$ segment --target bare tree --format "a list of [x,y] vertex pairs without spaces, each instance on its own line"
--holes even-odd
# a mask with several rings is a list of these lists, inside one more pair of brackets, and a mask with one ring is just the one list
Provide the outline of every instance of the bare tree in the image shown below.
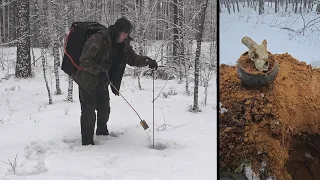
[[46,63],[45,52],[44,48],[41,47],[41,52],[42,66],[43,74],[46,86],[47,92],[48,92],[49,104],[53,104],[52,97],[49,85],[48,86],[48,82],[46,74]]
[[[71,14],[69,13],[68,13],[70,9],[67,4],[68,0],[65,0],[64,9],[65,14],[64,17],[65,17],[64,24],[65,33],[65,37],[66,39],[69,29],[69,22],[71,18]],[[68,75],[68,92],[66,101],[69,102],[73,102],[73,81],[72,77]]]
[[18,78],[26,78],[31,77],[31,65],[30,44],[30,35],[29,14],[29,0],[19,0],[18,3],[18,9],[19,7],[18,16],[18,25],[19,23],[18,32],[19,40],[17,44],[17,54],[16,67],[15,76]]
[[[174,61],[170,63],[175,64],[176,64],[178,60],[178,43],[179,45],[178,38],[179,38],[178,35],[178,26],[177,28],[178,22],[178,0],[174,0],[173,3],[173,25],[174,23],[173,32],[173,39],[172,54],[173,58],[172,61]],[[180,72],[180,74],[180,80],[182,77]]]
[[264,13],[264,0],[259,0],[259,15],[260,15]]
[[[136,0],[136,9],[137,13],[136,19],[137,24],[138,28],[137,26],[138,33],[137,31],[138,37],[138,53],[139,55],[143,55],[143,25],[144,19],[142,15],[143,15],[144,5],[145,2],[142,0]],[[139,73],[139,67],[135,67],[136,72],[138,72],[137,74],[138,82],[138,86],[140,90],[142,90],[141,81],[141,77],[142,73],[143,72]]]
[[[179,57],[181,62],[180,65],[184,67],[184,73],[181,73],[184,78],[185,76],[185,91],[187,95],[190,95],[189,86],[189,64],[186,57],[185,56],[185,39],[186,33],[184,7],[185,6],[182,0],[180,0],[179,3],[179,7],[178,12],[179,16],[179,30],[178,32],[180,44],[179,42]],[[181,78],[183,77],[179,77]]]
[[236,0],[237,10],[239,13],[240,11],[239,6],[239,2]]
[[209,82],[212,78],[213,75],[216,70],[217,62],[216,49],[217,51],[216,41],[213,41],[210,46],[209,55],[210,53],[209,60],[206,61],[208,62],[203,62],[201,63],[202,67],[203,79],[202,79],[205,90],[204,91],[204,105],[207,105],[207,101],[208,93]]
[[60,59],[59,50],[60,46],[59,37],[59,28],[60,24],[59,17],[59,7],[57,3],[52,0],[51,1],[52,12],[53,24],[52,22],[53,27],[53,31],[52,40],[53,44],[52,51],[53,49],[52,54],[54,58],[54,69],[56,90],[55,94],[57,95],[61,95],[62,94],[60,86],[59,70],[60,64]]
[[201,0],[198,0],[201,5],[200,20],[200,22],[198,26],[198,31],[196,39],[197,41],[197,46],[195,60],[195,69],[194,78],[195,76],[194,85],[194,101],[192,110],[196,112],[199,111],[198,101],[198,97],[199,79],[199,75],[200,67],[199,69],[200,63],[199,59],[201,51],[201,47],[203,32],[205,19],[206,11],[208,3],[208,0],[205,0],[204,3],[201,3]]
[[320,14],[320,4],[317,4],[316,10],[317,14]]

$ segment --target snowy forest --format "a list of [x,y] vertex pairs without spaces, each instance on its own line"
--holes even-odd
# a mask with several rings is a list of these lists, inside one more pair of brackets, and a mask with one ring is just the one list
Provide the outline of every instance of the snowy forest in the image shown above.
[[[194,91],[194,110],[198,109],[198,86],[208,87],[211,79],[216,70],[216,18],[217,2],[213,0],[118,0],[67,0],[2,0],[0,8],[0,69],[5,72],[5,77],[0,78],[7,79],[13,75],[17,78],[24,78],[33,77],[32,72],[43,73],[49,96],[49,104],[52,103],[52,93],[59,95],[62,91],[60,87],[61,63],[64,51],[64,43],[70,27],[73,22],[84,21],[98,22],[108,27],[114,23],[117,19],[123,16],[127,17],[134,25],[134,30],[131,35],[134,39],[133,45],[136,53],[141,55],[148,54],[163,67],[156,72],[157,78],[166,79],[179,79],[179,83],[185,83],[185,92],[190,95],[190,91]],[[127,66],[126,73],[137,78],[139,89],[143,88],[140,82],[142,76],[150,75],[145,68],[131,68]],[[55,86],[52,90],[48,84],[48,71],[54,72]],[[70,77],[67,101],[73,101],[73,83]],[[16,47],[16,57],[12,58],[4,48]],[[189,86],[190,81],[195,84],[193,90]],[[154,43],[156,47],[150,49]],[[41,52],[37,55],[36,51]]]
[[[0,179],[84,179],[116,179],[120,180],[165,179],[211,179],[216,176],[217,152],[216,142],[217,138],[216,122],[217,96],[217,26],[218,2],[214,0],[0,0],[0,166]],[[88,103],[83,101],[83,93],[76,82],[76,76],[70,76],[63,70],[62,65],[66,58],[65,54],[74,43],[65,43],[72,38],[72,23],[77,22],[96,22],[108,28],[123,16],[134,26],[130,35],[133,39],[130,44],[137,55],[150,57],[149,61],[158,66],[156,70],[147,65],[143,67],[129,66],[136,60],[135,64],[144,65],[145,58],[135,56],[128,61],[126,66],[120,62],[116,66],[121,67],[121,79],[116,85],[121,87],[119,93],[111,88],[114,82],[99,86],[94,92],[95,98],[87,96]],[[86,144],[84,134],[85,122],[90,122],[91,143]],[[100,71],[99,77],[88,72],[87,77],[102,79]],[[133,54],[129,47],[126,54]],[[92,83],[88,82],[88,86],[93,88]],[[118,45],[128,47],[127,43]],[[104,131],[98,132],[99,127]]]

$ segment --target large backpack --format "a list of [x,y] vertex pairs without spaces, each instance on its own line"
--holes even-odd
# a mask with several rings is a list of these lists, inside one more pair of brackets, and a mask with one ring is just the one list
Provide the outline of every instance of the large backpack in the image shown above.
[[67,36],[64,47],[64,53],[61,68],[65,73],[69,75],[73,78],[77,70],[83,70],[83,68],[79,67],[79,60],[81,55],[82,49],[85,43],[90,36],[96,33],[100,30],[106,29],[106,27],[96,22],[73,22],[71,26],[70,30]]

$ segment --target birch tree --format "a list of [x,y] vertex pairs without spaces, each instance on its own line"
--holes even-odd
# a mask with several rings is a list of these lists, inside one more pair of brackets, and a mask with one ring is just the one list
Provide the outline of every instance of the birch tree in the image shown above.
[[[71,10],[71,8],[69,8],[67,3],[68,1],[69,0],[65,0],[64,7],[64,11],[65,13],[64,18],[65,16],[64,22],[65,36],[64,43],[69,32],[69,26],[71,26],[71,22],[70,21],[71,19],[72,17],[70,12],[69,14],[69,10]],[[69,102],[73,102],[73,81],[72,77],[68,75],[68,92],[66,101]],[[70,23],[69,25],[69,21]]]
[[59,75],[60,59],[59,50],[60,46],[59,37],[59,25],[60,27],[59,14],[60,14],[59,9],[58,3],[51,0],[52,13],[52,17],[51,18],[53,19],[52,24],[53,27],[52,32],[53,32],[52,37],[52,45],[53,43],[52,50],[52,54],[54,58],[54,69],[56,90],[55,94],[57,95],[61,95],[62,94],[60,86],[60,79]]
[[[49,104],[53,104],[53,102],[51,92],[48,81],[46,72],[46,63],[47,65],[46,56],[46,52],[44,48],[46,45],[47,38],[46,33],[48,29],[46,25],[47,23],[47,21],[42,21],[42,23],[40,27],[41,43],[41,61],[43,74],[46,87],[48,94],[48,98]],[[48,0],[43,0],[43,6],[42,13],[40,14],[45,15],[48,11]]]

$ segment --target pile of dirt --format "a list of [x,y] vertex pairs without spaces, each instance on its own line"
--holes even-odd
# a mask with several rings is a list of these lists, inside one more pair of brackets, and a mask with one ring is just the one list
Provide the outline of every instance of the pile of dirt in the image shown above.
[[269,52],[268,51],[269,55],[268,64],[269,62],[268,70],[264,72],[258,71],[255,66],[253,61],[249,58],[248,53],[248,51],[241,55],[238,61],[240,66],[247,72],[251,74],[255,74],[256,75],[260,74],[264,74],[264,73],[269,71],[274,67],[275,63],[275,61],[272,54]]
[[[226,169],[233,171],[240,172],[243,164],[250,163],[253,167],[254,172],[259,173],[263,177],[272,175],[279,179],[291,179],[286,167],[289,157],[289,150],[292,137],[299,134],[306,132],[310,134],[320,134],[320,70],[312,69],[311,66],[297,60],[287,53],[285,54],[273,54],[273,59],[279,63],[280,72],[273,84],[257,89],[244,86],[237,75],[236,66],[220,65],[219,84],[220,95],[219,100],[222,104],[222,108],[226,108],[227,112],[219,113],[219,144],[219,164],[222,170]],[[262,161],[268,165],[261,170]],[[248,58],[246,53],[239,58]]]

